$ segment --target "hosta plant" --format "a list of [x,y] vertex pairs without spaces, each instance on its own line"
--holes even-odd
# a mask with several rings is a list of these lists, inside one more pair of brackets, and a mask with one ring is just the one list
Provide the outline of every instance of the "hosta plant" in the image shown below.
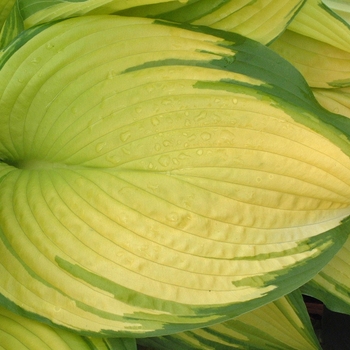
[[[189,348],[246,347],[292,349],[318,349],[319,345],[306,314],[299,291],[316,296],[338,311],[349,313],[349,263],[347,256],[350,221],[350,122],[348,118],[325,109],[317,102],[305,78],[294,66],[264,44],[277,38],[293,19],[300,15],[308,2],[295,1],[287,16],[281,9],[275,9],[274,21],[281,23],[276,33],[259,43],[246,35],[267,21],[247,1],[235,10],[253,14],[259,21],[246,20],[250,30],[243,34],[201,20],[211,16],[207,1],[130,2],[128,6],[122,1],[52,1],[46,3],[18,0],[4,23],[1,34],[0,81],[0,294],[2,334],[12,341],[6,321],[26,324],[17,329],[27,330],[32,320],[36,333],[43,334],[53,326],[52,336],[71,334],[84,346],[100,349],[136,349],[136,343],[169,348],[178,342]],[[274,324],[284,314],[279,338],[274,340],[268,335],[266,324]],[[222,14],[232,8],[234,2],[218,2],[214,10]],[[259,9],[272,12],[272,1],[258,1]],[[181,20],[184,9],[200,20]]]

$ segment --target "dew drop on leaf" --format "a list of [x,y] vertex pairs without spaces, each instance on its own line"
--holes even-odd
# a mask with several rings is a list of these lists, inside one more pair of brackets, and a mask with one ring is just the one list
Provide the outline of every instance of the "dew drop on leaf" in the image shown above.
[[179,219],[179,217],[177,213],[176,212],[172,212],[170,213],[166,216],[167,220],[171,221],[172,222],[177,222]]
[[171,161],[170,157],[166,155],[165,156],[161,156],[158,160],[158,161],[160,164],[161,165],[165,167],[169,166],[169,165]]
[[207,141],[211,138],[211,134],[206,132],[202,133],[201,136],[202,140]]
[[110,80],[114,79],[117,75],[117,74],[114,70],[110,70],[107,75],[107,79]]
[[207,112],[203,112],[205,111],[201,112],[198,116],[196,116],[195,120],[196,122],[200,122],[204,120],[207,116]]
[[102,143],[98,143],[95,148],[97,152],[101,152],[104,147],[105,149],[106,143],[104,142],[100,142]]
[[154,117],[151,119],[152,125],[156,126],[159,125],[160,122],[158,118],[156,117]]
[[128,131],[121,133],[120,137],[121,141],[125,142],[131,137],[131,133]]
[[41,60],[41,58],[40,57],[36,57],[32,59],[31,62],[33,64],[38,64]]

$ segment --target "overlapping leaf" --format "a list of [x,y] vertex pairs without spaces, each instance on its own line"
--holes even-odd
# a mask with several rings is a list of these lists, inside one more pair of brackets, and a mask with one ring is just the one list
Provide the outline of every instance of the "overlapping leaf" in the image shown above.
[[246,0],[239,1],[233,0],[194,0],[182,3],[170,2],[162,4],[146,5],[135,7],[131,7],[120,13],[124,15],[157,18],[182,23],[191,23],[197,25],[202,25],[237,33],[266,44],[272,41],[283,32],[286,27],[306,1],[302,0],[285,0],[281,1],[263,0],[254,1]]
[[350,88],[340,88],[338,89],[313,89],[314,95],[319,103],[325,108],[334,113],[340,114],[350,118]]
[[13,313],[1,307],[0,310],[0,331],[1,349],[8,350],[49,350],[53,349],[58,350],[123,350],[126,348],[120,347],[109,347],[106,343],[106,341],[100,338],[91,338],[83,337],[61,329],[56,329],[49,326]]
[[13,5],[15,2],[15,0],[1,0],[0,3],[0,31],[2,26],[9,14]]
[[[79,16],[87,15],[93,13],[108,14],[117,11],[119,11],[142,4],[151,4],[161,2],[178,2],[178,0],[134,0],[130,1],[118,0],[50,0],[46,1],[36,0],[4,0],[3,10],[0,14],[0,24],[2,25],[2,19],[5,23],[0,36],[0,49],[5,47],[21,33],[26,29],[42,24],[49,24],[56,21]],[[10,9],[13,4],[11,12]],[[2,8],[0,5],[0,12]]]
[[206,328],[155,338],[138,339],[138,343],[147,346],[155,350],[175,350],[179,349],[186,350],[222,350],[235,349],[268,350],[272,349],[291,350],[307,349],[312,350],[321,349],[320,345],[315,335],[306,309],[299,290],[292,293],[258,309],[229,321]]
[[343,19],[349,23],[350,23],[350,2],[347,0],[323,0],[324,3]]
[[288,63],[263,46],[237,35],[207,29],[187,28],[144,19],[103,16],[71,19],[55,24],[33,36],[16,51],[9,51],[0,74],[1,85],[0,168],[1,303],[14,311],[87,334],[98,333],[105,336],[162,335],[223,321],[253,309],[288,293],[309,280],[329,261],[347,238],[350,209],[348,119],[327,113],[316,104],[304,80]]
[[265,44],[272,41],[281,34],[303,5],[306,0],[289,0],[279,1],[277,7],[275,2],[271,0],[261,0],[255,1],[245,0],[237,2],[236,0],[227,1],[220,0],[213,3],[213,1],[201,0],[188,1],[184,0],[149,0],[145,1],[135,0],[131,1],[111,0],[82,0],[78,1],[70,0],[52,0],[43,2],[36,0],[18,0],[6,22],[0,38],[0,48],[4,48],[24,30],[39,24],[48,24],[55,21],[83,15],[104,15],[114,13],[119,13],[125,15],[160,18],[181,23],[190,23],[209,26],[215,28],[222,29],[242,34]]
[[350,315],[350,240],[349,238],[342,248],[330,262],[320,273],[302,288],[303,292],[321,300],[330,309],[336,312],[344,313]]
[[297,33],[288,30],[269,46],[271,48],[294,65],[303,75],[311,87],[318,88],[325,88],[346,87],[350,85],[350,53],[339,49],[325,43]]
[[287,28],[295,32],[323,42],[338,48],[344,51],[350,52],[349,24],[344,20],[338,16],[321,0],[307,0],[304,5]]

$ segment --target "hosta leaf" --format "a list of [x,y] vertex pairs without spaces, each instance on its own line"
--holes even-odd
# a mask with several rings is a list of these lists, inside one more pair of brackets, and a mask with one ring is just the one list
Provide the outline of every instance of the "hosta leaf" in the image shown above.
[[192,350],[220,350],[233,349],[268,350],[272,349],[279,350],[297,350],[301,349],[306,350],[322,349],[316,337],[301,295],[298,290],[290,294],[264,306],[234,319],[223,323],[206,328],[155,338],[149,338],[139,339],[138,343],[156,350],[169,350],[173,349]]
[[350,23],[350,1],[348,0],[322,0],[323,2],[337,14],[341,17],[348,23]]
[[111,2],[111,0],[50,0],[46,1],[34,0],[18,0],[19,5],[25,28],[26,28],[56,20],[77,16],[81,16],[99,7]]
[[288,29],[317,40],[321,41],[345,51],[350,52],[350,29],[349,24],[336,14],[320,0],[307,0],[305,4],[291,22]]
[[0,307],[0,331],[1,349],[8,350],[49,350],[53,349],[58,350],[123,350],[126,348],[121,347],[109,348],[103,339],[82,337],[65,330],[53,328],[45,324],[20,316]]
[[343,247],[323,270],[308,283],[303,288],[303,292],[319,299],[332,311],[348,314],[350,315],[350,240],[349,238]]
[[9,14],[15,2],[15,0],[0,0],[0,31],[2,27],[4,22]]
[[156,4],[161,6],[165,6],[167,8],[169,4],[171,8],[181,6],[191,0],[130,0],[126,1],[118,0],[111,0],[106,4],[101,6],[91,11],[89,14],[96,15],[103,15],[116,13],[136,7],[152,5]]
[[311,87],[320,88],[324,88],[345,87],[350,85],[350,53],[339,49],[325,43],[297,33],[288,30],[270,45],[271,48],[294,65],[303,75]]
[[154,336],[206,326],[240,315],[285,295],[314,277],[341,247],[348,235],[350,204],[349,119],[326,112],[316,103],[306,83],[294,68],[266,47],[241,36],[208,29],[179,26],[146,19],[108,16],[91,16],[62,21],[43,30],[9,55],[1,71],[0,170],[1,303],[16,312],[78,331],[86,335],[99,332],[100,336]]
[[0,38],[0,49],[5,47],[21,33],[26,29],[39,24],[46,24],[52,21],[63,19],[76,16],[83,15],[96,8],[110,2],[112,0],[50,0],[46,1],[34,0],[19,0],[11,2],[14,4],[9,15],[5,21],[2,30]]
[[6,11],[6,18],[4,18],[4,22],[2,24],[0,35],[0,49],[4,48],[15,38],[24,30],[24,26],[19,7],[17,1],[13,3],[12,9]]
[[110,350],[137,350],[137,344],[135,339],[131,338],[110,338],[108,339],[104,339],[105,343],[108,345]]
[[334,113],[340,114],[350,118],[350,88],[340,88],[338,89],[313,89],[314,95],[319,103],[325,108]]
[[[54,21],[90,14],[95,11],[104,14],[108,14],[112,12],[124,10],[141,4],[149,4],[172,1],[176,3],[181,0],[130,0],[126,1],[120,0],[49,0],[45,1],[39,0],[21,0],[13,1],[7,1],[6,7],[3,12],[4,16],[0,11],[0,24],[2,24],[1,17],[3,17],[5,24],[0,37],[0,48],[4,48],[24,30],[35,26],[39,24],[47,24]],[[15,4],[11,12],[6,21],[5,20],[9,11],[11,4]]]
[[164,4],[146,5],[138,7],[131,7],[121,13],[124,15],[159,18],[171,21],[183,23],[191,23],[197,25],[202,25],[233,32],[241,34],[265,44],[269,43],[282,33],[288,24],[304,4],[305,0],[285,0],[281,1],[263,0],[252,1],[248,0],[193,0],[183,3],[169,2]]
[[[22,14],[24,18],[24,23],[26,28],[36,25],[60,19],[64,19],[76,16],[80,16],[92,13],[107,14],[117,11],[119,11],[138,6],[141,4],[168,3],[166,2],[175,3],[181,2],[180,0],[131,0],[126,1],[120,0],[52,0],[43,2],[39,0],[18,0],[21,4]],[[182,3],[188,0],[181,0]]]

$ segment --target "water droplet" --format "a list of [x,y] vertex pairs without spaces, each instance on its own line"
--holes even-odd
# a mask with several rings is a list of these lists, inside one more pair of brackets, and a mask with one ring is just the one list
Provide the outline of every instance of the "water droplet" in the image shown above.
[[259,184],[261,182],[261,178],[259,177],[257,177],[256,180]]
[[225,56],[224,58],[227,64],[227,65],[231,64],[235,61],[235,57],[233,56]]
[[177,213],[173,212],[170,213],[166,216],[167,220],[171,221],[172,222],[177,222],[179,219],[179,217]]
[[105,142],[101,142],[97,144],[95,149],[96,149],[97,152],[101,152],[103,149],[104,147],[105,149],[106,144]]
[[120,163],[120,159],[117,156],[113,155],[107,155],[106,160],[114,165],[116,165]]
[[131,133],[128,131],[124,132],[120,135],[120,137],[121,141],[125,142],[131,137]]
[[19,78],[16,80],[20,83],[23,83],[24,81],[24,79],[23,78]]
[[55,312],[60,312],[61,310],[62,309],[58,306],[55,306],[54,309]]
[[202,140],[207,141],[211,138],[211,134],[206,132],[202,133],[201,136]]
[[52,49],[56,46],[55,45],[51,43],[47,43],[46,48],[48,49]]
[[203,154],[203,150],[199,149],[200,150],[197,150],[196,154],[197,152],[197,155],[201,156]]
[[114,71],[116,70],[110,70],[107,75],[107,79],[110,80],[114,79],[117,75],[118,74]]
[[122,150],[124,154],[128,155],[132,154],[131,153],[130,147],[123,147]]
[[232,100],[233,104],[237,104],[238,102],[237,98],[235,98]]
[[155,88],[154,84],[150,84],[146,86],[146,89],[148,93],[149,93],[153,92]]
[[338,112],[339,114],[339,108],[335,108],[333,112],[337,114]]
[[204,111],[200,113],[195,119],[196,122],[200,122],[204,120],[207,116],[207,112],[204,112]]
[[167,140],[165,140],[164,142],[163,140],[163,144],[166,148],[167,147],[171,145],[171,142]]
[[187,154],[183,153],[179,153],[181,154],[177,157],[181,160],[184,160],[190,158],[191,158],[191,156]]
[[156,126],[159,125],[160,122],[158,118],[156,117],[152,117],[151,120],[152,125]]
[[156,146],[154,147],[156,151],[160,151],[161,149],[161,145],[158,143],[154,145]]
[[165,167],[169,166],[169,165],[171,161],[170,157],[166,155],[165,156],[161,156],[158,160],[158,161],[161,165]]
[[167,98],[163,100],[162,103],[162,104],[166,106],[171,104],[172,102],[173,101],[169,98]]
[[235,136],[231,131],[227,130],[222,130],[220,134],[220,141],[221,141],[226,144],[230,144],[234,141],[235,137]]
[[127,213],[123,212],[122,212],[119,217],[122,223],[127,224],[129,221],[129,215]]
[[153,163],[149,163],[148,167],[149,169],[153,169],[154,167]]
[[153,184],[151,183],[146,186],[153,191],[157,191],[159,187],[159,185],[157,184]]
[[142,108],[140,107],[136,107],[135,110],[137,114],[140,114],[142,112]]
[[41,58],[40,57],[36,57],[32,59],[31,62],[33,64],[38,64],[41,60]]

